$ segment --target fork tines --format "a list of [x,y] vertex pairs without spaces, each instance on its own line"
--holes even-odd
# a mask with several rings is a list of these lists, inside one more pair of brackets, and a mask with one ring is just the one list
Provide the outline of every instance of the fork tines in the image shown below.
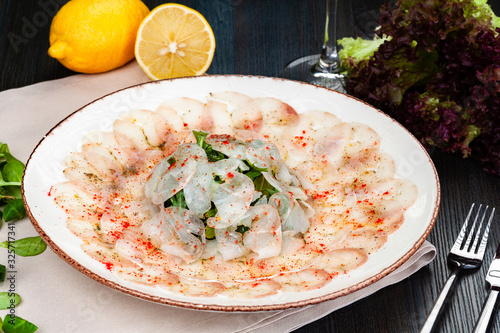
[[[448,295],[454,284],[458,273],[463,269],[476,269],[480,267],[482,263],[490,229],[491,224],[495,210],[495,208],[492,209],[488,222],[483,226],[485,220],[488,213],[488,206],[481,212],[483,206],[480,205],[474,219],[473,225],[468,232],[467,229],[474,207],[473,203],[470,210],[458,236],[452,248],[448,254],[448,261],[452,263],[457,267],[451,273],[438,296],[431,311],[428,316],[420,333],[430,333],[434,328],[445,303]],[[479,226],[477,227],[479,221]]]
[[[481,211],[484,205],[480,204],[472,225],[468,231],[468,223],[474,209],[475,204],[472,204],[466,219],[458,237],[452,249],[456,251],[461,251],[461,250],[478,254],[484,253],[485,248],[487,244],[488,235],[495,210],[495,208],[492,209],[487,224],[483,227],[489,208],[487,205],[482,213]],[[462,241],[466,236],[467,238],[465,242]],[[479,227],[475,227],[479,221]]]

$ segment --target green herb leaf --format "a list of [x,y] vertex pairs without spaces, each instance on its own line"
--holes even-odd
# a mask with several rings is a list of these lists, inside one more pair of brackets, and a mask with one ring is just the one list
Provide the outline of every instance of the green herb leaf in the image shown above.
[[2,170],[2,175],[4,180],[8,182],[16,182],[20,184],[24,170],[24,164],[20,161],[14,158],[9,153],[5,155],[10,157],[9,158],[4,166]]
[[242,225],[239,225],[237,226],[235,231],[240,233],[243,234],[247,231],[251,229],[250,228],[246,226]]
[[20,199],[16,199],[9,201],[5,207],[4,206],[3,214],[4,220],[7,222],[14,220],[19,220],[23,218],[26,214],[26,211],[22,200]]
[[176,160],[175,157],[171,157],[167,159],[167,161],[169,164],[170,165],[171,165],[175,164]]
[[205,149],[205,146],[209,146],[205,141],[205,140],[209,133],[208,132],[198,131],[194,131],[193,129],[193,135],[194,135],[198,145],[204,149]]
[[9,153],[10,155],[10,152],[7,144],[1,143],[0,141],[0,158],[3,158],[5,153]]
[[2,329],[4,333],[33,333],[37,331],[38,327],[32,323],[18,316],[10,315],[6,315],[2,325]]
[[215,232],[214,228],[210,227],[211,226],[206,226],[205,231],[205,235],[206,239],[211,239],[215,238]]
[[3,282],[5,279],[6,272],[6,268],[5,266],[0,264],[0,282]]
[[224,154],[218,151],[213,149],[212,146],[207,147],[205,150],[207,154],[207,158],[209,162],[215,162],[221,160],[229,158]]
[[0,187],[0,199],[4,198],[7,199],[22,199],[22,194],[21,187],[19,186],[2,186],[4,187]]
[[200,131],[193,131],[193,135],[194,135],[198,145],[203,149],[205,150],[207,157],[208,161],[210,162],[214,162],[228,158],[226,155],[216,150],[214,150],[212,146],[205,142],[205,140],[209,133]]
[[7,182],[3,180],[0,180],[0,186],[21,186],[21,182]]
[[6,181],[8,180],[4,179],[3,172],[3,168],[8,164],[5,162],[1,163],[0,164],[0,186],[20,186],[22,182],[18,181]]
[[253,181],[263,173],[260,171],[250,171],[243,173]]
[[259,175],[254,181],[255,190],[261,192],[261,193],[269,198],[272,194],[279,192],[279,190],[278,190],[274,187],[265,179],[264,175]]
[[34,256],[40,254],[44,252],[47,246],[40,236],[30,237],[19,239],[13,242],[9,242],[5,241],[0,243],[0,247],[7,248],[14,252],[17,255],[25,257],[30,256]]
[[10,292],[0,292],[0,310],[3,310],[11,308],[16,306],[21,300],[20,296],[18,294]]
[[185,198],[183,190],[180,191],[176,193],[176,194],[165,201],[164,206],[165,208],[173,206],[175,206],[183,208],[187,208],[187,204]]
[[217,207],[216,209],[213,203],[212,204],[212,208],[205,213],[205,216],[206,218],[213,217],[217,214]]
[[268,168],[260,168],[251,163],[246,160],[244,161],[247,166],[249,166],[250,170],[263,172],[267,172],[269,171]]
[[261,168],[257,167],[251,163],[246,160],[244,162],[249,168],[249,170],[242,172],[253,181],[263,173],[261,172],[266,172],[269,170],[266,168]]
[[214,182],[215,182],[219,184],[223,184],[226,182],[218,175],[214,175],[214,180],[213,178]]
[[[24,170],[25,167],[23,163],[11,155],[8,146],[5,144],[0,142],[0,205],[7,204],[10,200],[22,198],[21,189],[21,183]],[[8,214],[4,212],[7,219]]]

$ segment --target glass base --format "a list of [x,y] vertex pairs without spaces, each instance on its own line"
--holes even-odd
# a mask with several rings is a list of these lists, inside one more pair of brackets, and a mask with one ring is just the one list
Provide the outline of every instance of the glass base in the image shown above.
[[[341,92],[346,93],[345,84],[345,76],[339,72],[325,71],[320,69],[318,66],[320,54],[303,57],[295,60],[286,65],[279,76],[283,78],[305,82],[328,88]],[[336,71],[340,71],[339,67]]]

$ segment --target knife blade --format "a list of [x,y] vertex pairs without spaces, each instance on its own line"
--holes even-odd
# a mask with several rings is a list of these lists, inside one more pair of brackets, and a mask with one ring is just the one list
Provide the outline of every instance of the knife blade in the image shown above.
[[489,285],[490,289],[479,318],[474,329],[474,333],[486,332],[497,300],[497,298],[500,292],[500,243],[497,249],[495,257],[489,267],[488,272],[486,276],[486,280]]
[[486,281],[490,284],[491,288],[496,290],[500,290],[500,244],[498,248],[497,247],[496,255],[492,262],[490,266],[486,277]]

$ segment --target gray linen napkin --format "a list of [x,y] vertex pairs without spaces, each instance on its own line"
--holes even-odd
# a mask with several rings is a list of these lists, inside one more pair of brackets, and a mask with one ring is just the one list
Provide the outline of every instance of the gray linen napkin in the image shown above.
[[[374,293],[384,287],[401,281],[432,261],[435,255],[435,247],[426,241],[409,260],[389,275],[373,284],[349,295],[315,305],[294,309],[252,313],[222,313],[190,310],[161,305],[134,298],[101,285],[73,269],[49,249],[39,256],[28,258],[17,257],[14,284],[17,293],[21,294],[22,302],[16,309],[16,314],[36,324],[42,332],[198,332],[289,332]],[[54,126],[68,115],[88,103],[104,95],[129,86],[150,81],[134,61],[117,70],[99,75],[78,75],[0,92],[0,141],[8,143],[13,154],[25,162],[41,138]],[[15,223],[15,237],[20,238],[37,235],[28,219]],[[6,238],[7,228],[1,228],[0,239]],[[2,310],[0,314],[4,316],[8,310]]]

